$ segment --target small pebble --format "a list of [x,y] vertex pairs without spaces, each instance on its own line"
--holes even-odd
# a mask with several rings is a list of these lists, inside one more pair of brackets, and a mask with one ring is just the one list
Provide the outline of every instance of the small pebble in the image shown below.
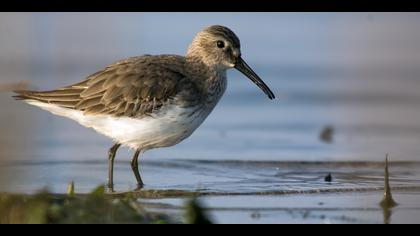
[[330,143],[333,141],[333,137],[334,129],[332,126],[327,126],[321,131],[320,136],[320,138],[323,142]]
[[251,218],[256,219],[260,219],[261,218],[261,214],[258,212],[254,212],[251,214]]
[[326,182],[331,182],[332,180],[332,176],[330,172],[324,179]]

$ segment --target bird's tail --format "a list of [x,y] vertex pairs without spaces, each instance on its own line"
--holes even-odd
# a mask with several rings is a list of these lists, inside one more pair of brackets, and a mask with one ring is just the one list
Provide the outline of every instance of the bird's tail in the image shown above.
[[81,89],[77,88],[65,88],[51,91],[40,91],[22,90],[18,90],[12,91],[17,94],[13,96],[16,100],[33,101],[44,103],[57,105],[61,107],[70,108],[74,108],[76,104],[81,100],[80,95]]
[[24,90],[13,90],[14,93],[16,93],[16,95],[12,96],[16,100],[22,100],[33,99],[31,95],[36,91]]

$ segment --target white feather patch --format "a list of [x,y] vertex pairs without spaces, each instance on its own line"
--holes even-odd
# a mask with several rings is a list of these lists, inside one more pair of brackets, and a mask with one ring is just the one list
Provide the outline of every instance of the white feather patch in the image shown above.
[[74,120],[84,126],[92,128],[98,132],[111,138],[117,142],[132,149],[136,149],[140,148],[144,150],[160,147],[173,146],[191,135],[194,130],[203,122],[210,112],[198,111],[191,115],[198,108],[182,108],[174,105],[166,108],[167,112],[160,116],[154,117],[145,117],[140,119],[124,117],[113,117],[109,115],[84,115],[82,111],[62,107],[52,104],[45,103],[34,100],[26,100],[25,102],[51,112],[56,115],[63,116]]

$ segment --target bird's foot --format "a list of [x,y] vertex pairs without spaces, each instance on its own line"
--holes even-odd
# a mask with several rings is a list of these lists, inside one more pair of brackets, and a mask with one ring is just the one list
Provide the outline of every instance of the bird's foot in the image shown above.
[[142,183],[138,183],[136,189],[133,191],[139,191],[143,189],[144,188],[144,184]]
[[115,192],[114,189],[114,185],[112,184],[108,184],[107,187],[107,192],[110,193],[114,193]]

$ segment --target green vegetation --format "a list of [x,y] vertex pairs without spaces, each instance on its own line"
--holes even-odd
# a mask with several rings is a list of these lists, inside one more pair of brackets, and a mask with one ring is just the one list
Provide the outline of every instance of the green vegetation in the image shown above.
[[[51,194],[46,189],[34,195],[10,194],[0,194],[0,224],[115,224],[119,223],[130,224],[163,224],[176,223],[175,220],[164,214],[149,212],[144,209],[135,194],[131,192],[123,194],[106,194],[104,186],[100,186],[89,194],[79,195],[75,193],[74,183],[72,181],[67,188],[67,194]],[[185,223],[192,224],[209,224],[211,223],[206,216],[203,208],[198,200],[194,197],[192,200],[188,201],[185,207]],[[151,194],[146,191],[147,195]]]
[[187,224],[212,224],[208,217],[205,213],[205,211],[201,204],[197,198],[193,198],[193,199],[189,201],[186,205],[185,220]]
[[385,178],[384,191],[384,195],[382,200],[380,203],[381,207],[386,208],[392,208],[398,205],[393,198],[389,181],[389,175],[388,154],[386,154],[385,165]]
[[123,223],[142,224],[157,223],[161,224],[171,222],[168,216],[161,214],[146,212],[136,200],[128,195],[120,198],[113,198],[105,194],[105,190],[103,186],[99,187],[89,194],[77,197],[74,193],[74,185],[70,185],[68,195],[60,195],[50,194],[46,190],[34,195],[22,195],[0,194],[0,224],[60,224],[81,223],[88,224]]

